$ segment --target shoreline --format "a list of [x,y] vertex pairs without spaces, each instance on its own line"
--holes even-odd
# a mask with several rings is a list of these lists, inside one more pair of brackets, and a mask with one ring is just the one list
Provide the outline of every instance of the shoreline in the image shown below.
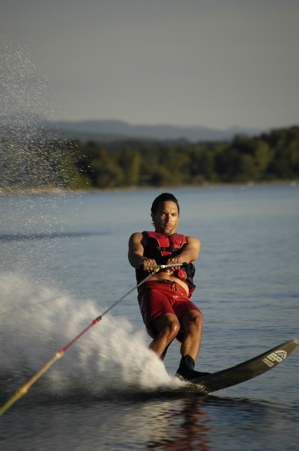
[[161,189],[161,191],[177,189],[203,189],[235,187],[239,187],[243,188],[257,186],[298,186],[299,180],[286,180],[280,181],[262,182],[232,183],[210,183],[208,182],[201,185],[186,185],[153,187],[155,186],[140,187],[136,186],[132,187],[104,188],[77,189],[77,190],[66,189],[54,187],[32,188],[16,189],[18,188],[8,188],[6,189],[0,188],[0,196],[17,195],[52,195],[85,194],[89,193],[91,194],[111,192],[130,191],[140,191]]

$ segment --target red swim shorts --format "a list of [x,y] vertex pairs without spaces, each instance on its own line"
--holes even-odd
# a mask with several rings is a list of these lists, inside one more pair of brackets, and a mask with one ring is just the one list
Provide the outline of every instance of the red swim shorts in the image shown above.
[[[174,282],[170,283],[166,283],[159,281],[152,281],[144,284],[140,287],[138,295],[138,300],[143,321],[147,328],[152,320],[161,316],[164,314],[169,313],[175,314],[180,321],[188,311],[193,310],[200,312],[199,308],[192,302],[190,300],[185,290],[181,285]],[[180,340],[183,338],[180,332]]]

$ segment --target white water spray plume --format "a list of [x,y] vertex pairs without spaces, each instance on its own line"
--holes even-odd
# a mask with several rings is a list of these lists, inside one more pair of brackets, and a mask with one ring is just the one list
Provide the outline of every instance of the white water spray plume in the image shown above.
[[[2,293],[0,312],[0,327],[2,338],[2,344],[0,350],[0,373],[2,378],[16,379],[16,383],[32,377],[54,354],[69,342],[99,315],[99,306],[91,300],[79,300],[68,294],[52,288],[35,284],[31,277],[22,277],[14,272],[0,274],[0,289]],[[147,346],[145,332],[136,330],[124,317],[115,317],[110,313],[76,342],[65,354],[43,377],[42,387],[47,393],[63,395],[71,390],[84,391],[92,395],[122,390],[149,390],[163,386],[174,387],[179,383],[168,375],[164,365],[160,360]],[[105,310],[108,305],[102,305],[101,309]]]

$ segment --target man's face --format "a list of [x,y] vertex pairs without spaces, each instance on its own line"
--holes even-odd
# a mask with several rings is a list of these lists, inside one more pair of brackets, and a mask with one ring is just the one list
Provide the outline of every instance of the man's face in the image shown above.
[[155,214],[152,214],[152,219],[155,227],[155,231],[161,233],[168,235],[172,235],[176,230],[178,226],[179,218],[178,208],[175,202],[170,201],[166,201],[159,204],[158,208]]

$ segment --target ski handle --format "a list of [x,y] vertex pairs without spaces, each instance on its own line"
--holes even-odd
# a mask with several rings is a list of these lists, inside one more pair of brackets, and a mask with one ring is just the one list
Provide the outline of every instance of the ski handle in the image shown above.
[[188,264],[184,262],[184,263],[171,264],[153,265],[141,265],[140,269],[144,269],[151,268],[155,270],[155,272],[157,272],[162,269],[172,268],[185,266]]

